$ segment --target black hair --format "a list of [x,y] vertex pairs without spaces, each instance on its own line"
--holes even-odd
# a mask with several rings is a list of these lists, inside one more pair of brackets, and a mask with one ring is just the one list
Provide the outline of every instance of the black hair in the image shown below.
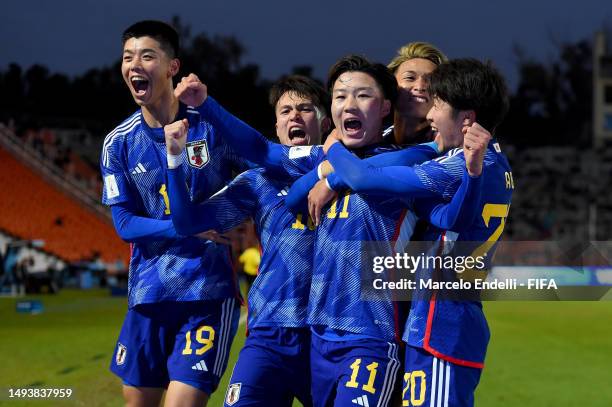
[[441,64],[428,76],[429,82],[429,91],[434,97],[446,102],[457,112],[461,110],[473,110],[476,115],[476,121],[493,134],[495,130],[503,120],[509,109],[509,103],[508,90],[504,78],[496,68],[488,61],[484,63],[474,59],[467,58],[463,59],[455,59]]
[[362,72],[367,74],[375,80],[381,89],[385,99],[388,99],[391,103],[391,110],[392,112],[396,101],[398,93],[398,89],[397,80],[384,64],[370,62],[366,57],[355,55],[348,55],[337,61],[331,68],[328,75],[327,85],[329,93],[331,94],[335,83],[339,76],[346,72]]
[[179,44],[179,36],[176,30],[170,25],[164,22],[155,20],[144,20],[136,23],[127,28],[122,35],[122,45],[125,45],[126,41],[132,38],[138,38],[146,36],[150,37],[159,42],[162,50],[171,58],[178,58],[180,49]]
[[301,97],[309,100],[325,114],[329,118],[329,111],[331,102],[330,97],[322,85],[310,78],[300,75],[291,75],[283,77],[273,84],[270,90],[269,97],[269,103],[275,109],[280,98],[287,92],[294,92]]

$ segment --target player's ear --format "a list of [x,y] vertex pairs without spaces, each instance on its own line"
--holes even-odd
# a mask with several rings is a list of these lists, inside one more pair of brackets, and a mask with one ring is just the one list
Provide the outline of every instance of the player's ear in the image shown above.
[[464,110],[466,111],[461,111],[460,114],[462,118],[462,125],[465,126],[470,126],[474,123],[476,122],[476,114],[474,110]]
[[331,119],[328,117],[324,117],[322,121],[321,122],[321,134],[327,134],[331,128]]
[[382,107],[382,117],[386,117],[391,111],[391,101],[387,99],[384,99]]
[[170,61],[170,65],[169,70],[170,77],[174,77],[178,72],[180,68],[180,60],[176,58],[175,58]]

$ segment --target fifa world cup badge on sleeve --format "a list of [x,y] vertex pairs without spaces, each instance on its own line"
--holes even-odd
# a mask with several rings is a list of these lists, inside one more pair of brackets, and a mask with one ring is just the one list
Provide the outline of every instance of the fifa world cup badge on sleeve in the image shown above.
[[186,151],[188,158],[189,165],[198,169],[204,167],[209,161],[209,155],[206,140],[200,140],[192,142],[186,144]]
[[104,183],[106,190],[107,198],[110,199],[114,198],[118,196],[119,196],[119,190],[115,176],[111,174],[104,177]]
[[226,400],[225,400],[227,405],[231,406],[235,404],[239,400],[241,387],[241,383],[233,383],[235,384],[230,384],[227,391]]
[[124,364],[127,351],[127,347],[120,343],[119,342],[116,354],[116,364],[120,366]]

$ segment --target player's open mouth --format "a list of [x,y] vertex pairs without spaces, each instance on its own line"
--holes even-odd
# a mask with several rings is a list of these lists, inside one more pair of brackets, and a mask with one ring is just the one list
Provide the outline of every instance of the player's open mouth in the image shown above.
[[356,119],[345,119],[343,125],[344,125],[345,133],[349,134],[349,135],[357,133],[358,131],[362,129],[362,123],[360,120]]
[[134,90],[137,95],[141,96],[145,94],[149,84],[149,81],[143,77],[137,76],[135,76],[130,79],[130,81]]
[[294,127],[289,130],[289,138],[292,142],[293,145],[305,145],[307,142],[306,134],[304,130],[302,128]]
[[290,139],[299,138],[304,138],[306,135],[305,131],[303,129],[299,128],[291,128],[289,132],[289,137]]

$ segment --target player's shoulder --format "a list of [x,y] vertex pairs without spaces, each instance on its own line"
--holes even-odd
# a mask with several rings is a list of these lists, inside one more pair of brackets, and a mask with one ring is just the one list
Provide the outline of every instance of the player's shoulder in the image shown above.
[[509,162],[498,141],[493,140],[488,147],[487,151],[484,158],[484,163],[485,168],[497,166],[509,170],[510,166]]
[[138,110],[113,129],[112,131],[107,134],[104,140],[102,150],[102,159],[105,166],[108,162],[108,156],[112,148],[120,144],[126,137],[139,129],[143,121],[142,112]]

